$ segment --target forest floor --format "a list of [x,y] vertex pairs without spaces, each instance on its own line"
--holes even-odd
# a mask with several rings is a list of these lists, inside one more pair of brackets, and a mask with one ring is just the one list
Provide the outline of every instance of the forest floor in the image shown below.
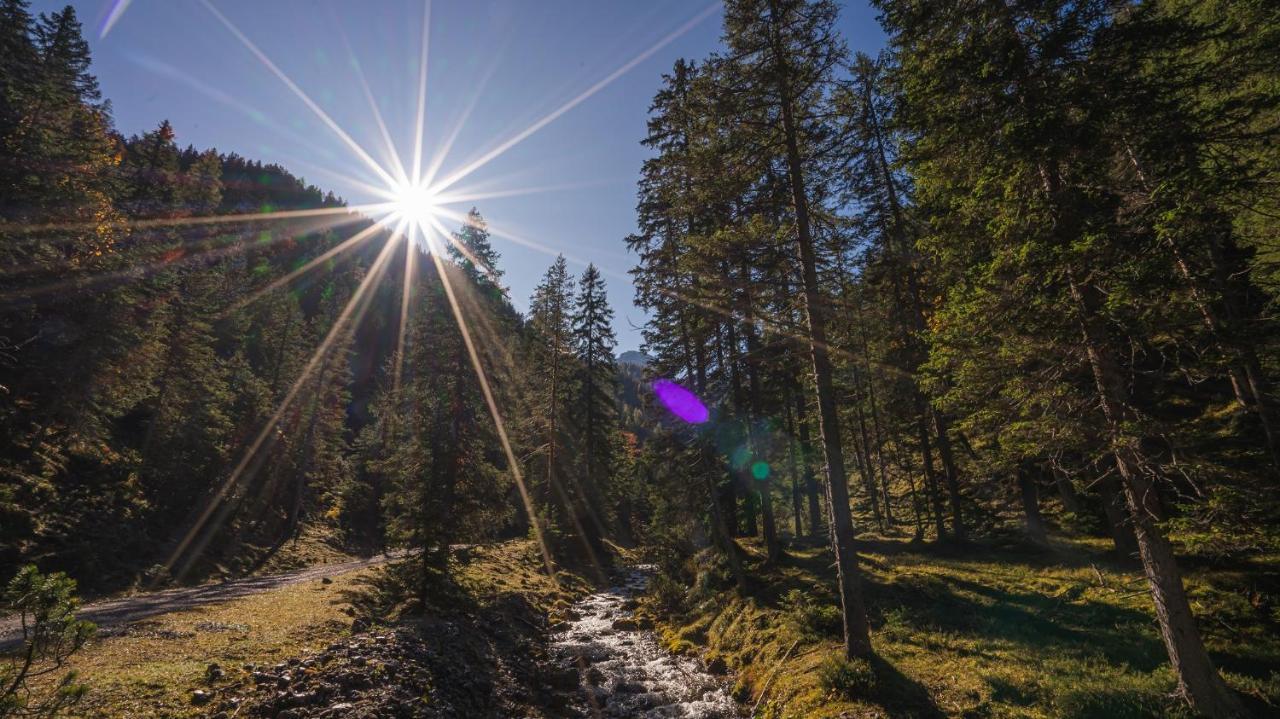
[[[1163,717],[1184,715],[1155,622],[1152,604],[1138,567],[1114,560],[1100,540],[1055,538],[1051,549],[977,543],[958,546],[915,544],[899,539],[875,538],[858,542],[877,659],[868,663],[843,662],[831,555],[825,548],[796,546],[776,566],[764,566],[762,548],[750,540],[742,542],[752,583],[744,596],[720,587],[724,571],[705,555],[693,562],[695,589],[685,591],[679,585],[655,586],[645,610],[657,621],[661,640],[670,650],[700,655],[705,662],[723,662],[737,675],[737,697],[749,706],[757,704],[759,717]],[[1208,646],[1229,683],[1244,694],[1259,717],[1280,712],[1280,608],[1270,604],[1280,592],[1280,557],[1257,557],[1216,564],[1189,557],[1183,559],[1189,592]]]
[[[99,637],[115,636],[117,627],[153,617],[205,606],[222,604],[237,599],[280,589],[296,584],[329,578],[379,565],[398,557],[401,552],[326,564],[320,564],[278,573],[266,573],[222,582],[133,594],[119,598],[92,602],[83,606],[76,616],[97,624]],[[13,648],[21,642],[21,625],[18,617],[0,618],[0,653]]]
[[[74,717],[228,717],[287,716],[277,704],[281,696],[302,696],[305,681],[322,681],[326,672],[358,674],[360,688],[384,684],[385,666],[378,653],[416,643],[457,623],[516,624],[529,636],[543,635],[546,613],[556,606],[566,606],[585,586],[567,574],[558,586],[547,577],[530,542],[518,541],[483,547],[460,547],[454,550],[445,609],[407,610],[403,580],[412,561],[375,567],[371,561],[326,565],[284,575],[289,580],[254,584],[261,592],[232,591],[221,601],[180,602],[165,612],[107,627],[69,662],[89,688],[88,697],[68,714]],[[460,675],[442,684],[465,689],[469,696],[448,698],[455,702],[472,700],[471,693],[492,699],[494,686],[476,687],[477,678],[486,675],[492,656],[470,657],[468,642],[458,638],[441,648]]]

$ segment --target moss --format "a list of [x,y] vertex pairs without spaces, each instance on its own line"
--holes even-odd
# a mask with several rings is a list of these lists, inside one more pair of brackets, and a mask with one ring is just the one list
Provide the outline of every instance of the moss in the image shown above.
[[[756,546],[746,546],[752,587],[745,597],[705,579],[706,589],[690,589],[681,612],[664,614],[659,633],[673,644],[696,641],[704,659],[722,658],[735,673],[735,685],[749,705],[760,700],[760,715],[779,719],[813,717],[954,716],[1024,717],[1185,716],[1185,708],[1173,697],[1175,686],[1142,577],[1135,568],[1110,561],[1105,541],[1055,538],[1052,552],[972,544],[959,548],[912,545],[903,541],[875,539],[859,543],[876,656],[868,667],[843,664],[831,562],[826,549],[795,548],[775,566],[763,566]],[[1229,682],[1269,714],[1280,706],[1280,637],[1270,629],[1266,604],[1258,608],[1258,577],[1276,576],[1276,560],[1255,557],[1247,574],[1205,567],[1190,567],[1185,576],[1208,646]],[[689,575],[716,565],[703,557]]]

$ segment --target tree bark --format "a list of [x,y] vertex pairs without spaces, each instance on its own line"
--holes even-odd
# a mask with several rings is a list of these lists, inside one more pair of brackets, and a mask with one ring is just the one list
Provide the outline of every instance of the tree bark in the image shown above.
[[1083,506],[1072,481],[1065,471],[1058,467],[1052,467],[1051,471],[1054,479],[1054,483],[1066,511],[1079,516],[1083,511]]
[[1021,467],[1016,470],[1016,475],[1024,516],[1025,527],[1029,540],[1036,545],[1047,546],[1048,542],[1045,525],[1040,510],[1038,488],[1034,479],[1026,468]]
[[824,531],[818,484],[812,464],[813,451],[807,414],[807,405],[798,390],[794,395],[794,403],[796,410],[800,455],[805,483],[805,489],[808,500],[810,535],[815,540],[820,539]]
[[769,24],[786,147],[786,162],[795,218],[796,240],[800,257],[804,305],[819,414],[819,427],[826,462],[832,533],[842,607],[845,655],[850,658],[871,656],[873,652],[856,557],[852,547],[853,530],[833,382],[833,372],[828,352],[824,307],[817,274],[817,262],[810,227],[808,200],[799,145],[798,128],[794,117],[789,83],[790,76],[778,29],[780,20],[777,0],[769,0],[770,8]]
[[1240,716],[1243,710],[1237,698],[1221,679],[1206,650],[1189,603],[1172,547],[1157,525],[1160,513],[1156,489],[1143,471],[1139,439],[1130,435],[1124,428],[1133,421],[1128,391],[1108,346],[1096,312],[1092,288],[1080,284],[1070,267],[1068,273],[1069,286],[1101,406],[1115,450],[1113,455],[1124,492],[1144,569],[1150,588],[1162,637],[1178,681],[1179,691],[1195,712],[1215,719]]

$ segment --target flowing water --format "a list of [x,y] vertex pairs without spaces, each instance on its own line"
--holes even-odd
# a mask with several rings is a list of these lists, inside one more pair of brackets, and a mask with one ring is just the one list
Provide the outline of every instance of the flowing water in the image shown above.
[[652,633],[634,627],[628,601],[645,587],[651,572],[642,567],[628,571],[619,585],[586,598],[574,606],[577,617],[550,638],[552,654],[564,666],[578,670],[581,715],[586,717],[617,718],[642,718],[737,719],[744,715],[732,698],[723,678],[708,673],[697,660],[672,654],[660,647]]

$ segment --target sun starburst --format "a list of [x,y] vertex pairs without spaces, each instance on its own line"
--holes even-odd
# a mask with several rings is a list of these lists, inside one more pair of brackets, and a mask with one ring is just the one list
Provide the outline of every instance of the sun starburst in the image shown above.
[[[180,572],[192,564],[213,536],[226,513],[214,511],[239,487],[253,480],[257,465],[254,458],[274,436],[283,417],[324,361],[340,335],[352,331],[370,305],[374,285],[384,280],[394,245],[403,238],[407,247],[394,375],[395,386],[399,387],[405,354],[414,275],[413,247],[429,255],[445,291],[507,459],[507,464],[530,518],[537,517],[516,456],[506,434],[503,419],[462,308],[443,265],[440,251],[447,247],[480,265],[443,225],[441,219],[466,220],[462,214],[446,206],[478,199],[550,191],[556,186],[496,190],[452,189],[455,185],[580,104],[713,14],[720,6],[715,2],[624,64],[522,130],[492,143],[491,149],[441,177],[437,176],[476,100],[473,96],[459,122],[430,155],[423,152],[427,122],[427,82],[431,15],[430,0],[423,1],[421,42],[418,53],[412,155],[401,159],[362,71],[357,75],[389,160],[389,167],[379,162],[212,2],[201,0],[204,7],[346,147],[358,162],[358,168],[372,172],[378,185],[343,178],[379,198],[382,202],[343,209],[369,217],[374,222],[292,272],[249,295],[235,309],[285,285],[382,234],[387,239],[362,282],[273,415],[238,462],[221,488],[190,526],[165,565]],[[548,571],[554,575],[550,554],[535,518],[533,525]],[[557,251],[506,232],[495,233],[552,255]],[[104,33],[130,3],[118,2]]]

